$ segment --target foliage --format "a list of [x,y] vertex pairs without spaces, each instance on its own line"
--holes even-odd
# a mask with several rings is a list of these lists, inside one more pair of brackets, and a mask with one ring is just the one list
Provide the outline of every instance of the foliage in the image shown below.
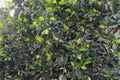
[[7,27],[0,37],[0,70],[1,68],[0,74],[0,78],[4,80],[26,80],[35,79],[38,74],[40,74],[39,77],[43,80],[96,80],[94,79],[101,80],[120,80],[120,53],[119,51],[120,47],[119,42],[120,44],[120,39],[113,34],[112,31],[115,27],[119,31],[120,18],[119,15],[119,6],[120,0],[110,0],[112,1],[104,0],[24,0],[13,0],[13,4],[9,2],[9,9],[15,9],[15,13],[14,17],[8,16],[6,24],[0,23],[3,25],[7,24]]

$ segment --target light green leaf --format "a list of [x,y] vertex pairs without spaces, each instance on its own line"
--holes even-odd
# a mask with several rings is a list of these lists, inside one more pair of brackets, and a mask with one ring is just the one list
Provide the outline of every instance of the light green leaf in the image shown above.
[[54,17],[50,17],[51,22],[52,21],[56,21],[56,18]]
[[36,55],[36,59],[38,59],[42,57],[40,55]]
[[51,54],[47,52],[46,51],[47,61],[50,61],[51,59]]
[[120,39],[116,39],[116,43],[120,44]]
[[102,24],[98,27],[102,28],[100,29],[104,29],[106,26]]
[[69,8],[64,11],[71,13],[72,10]]
[[48,12],[53,12],[53,11],[52,7],[47,7],[46,10]]
[[3,37],[4,36],[0,35],[0,41],[3,41]]
[[82,64],[81,69],[86,70],[87,68],[84,64],[83,66]]
[[39,43],[40,41],[40,43],[44,41],[44,39],[40,36],[36,36],[35,40],[36,39]]
[[50,29],[52,28],[48,28],[48,29],[43,30],[41,34],[42,35],[48,34]]
[[40,21],[44,21],[46,19],[42,16],[40,16],[39,19]]
[[23,21],[26,22],[27,22],[27,18],[24,18]]
[[30,38],[28,37],[24,40],[27,42],[31,41],[30,40]]
[[1,21],[0,23],[0,27],[3,27],[3,23]]
[[51,0],[45,0],[46,3],[50,4],[51,2]]
[[75,62],[71,61],[70,64],[71,62],[72,67],[75,67]]
[[66,0],[62,0],[58,3],[61,5],[64,5],[66,2]]
[[77,55],[77,59],[81,60],[82,56],[82,54],[78,54],[80,55]]
[[68,2],[72,4],[77,2],[77,0],[68,0]]
[[65,24],[64,23],[64,28],[67,32],[69,29],[69,27]]

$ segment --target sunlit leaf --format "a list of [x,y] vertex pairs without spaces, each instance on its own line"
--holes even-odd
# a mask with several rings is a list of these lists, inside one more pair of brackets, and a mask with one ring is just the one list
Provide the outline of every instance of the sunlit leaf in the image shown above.
[[42,57],[40,55],[36,55],[36,59],[38,59]]
[[48,34],[50,29],[52,28],[48,28],[48,29],[43,30],[41,34],[42,35]]
[[69,3],[76,3],[78,1],[76,0],[68,0]]
[[92,80],[88,75],[87,80]]
[[59,1],[60,6],[61,5],[64,5],[66,2],[66,0],[63,0]]
[[44,21],[46,19],[42,16],[40,16],[39,19],[40,21]]
[[120,39],[116,39],[116,43],[120,44]]
[[45,0],[46,3],[51,3],[51,0]]
[[70,13],[72,10],[69,8],[65,10],[65,11]]
[[68,31],[69,29],[69,28],[65,23],[64,26],[65,31]]
[[47,52],[46,51],[47,61],[50,61],[51,59],[51,54]]
[[48,12],[53,12],[53,11],[52,7],[47,7],[46,10]]
[[75,68],[75,62],[70,62],[73,68],[74,66]]
[[24,27],[18,29],[18,33],[22,33],[20,32],[24,31]]
[[82,64],[81,69],[86,70],[87,68],[84,64],[83,66]]
[[0,35],[0,41],[3,41],[3,37],[4,36]]
[[81,60],[82,56],[82,54],[78,54],[80,55],[77,55],[77,59]]
[[3,23],[1,21],[0,23],[0,27],[3,27]]
[[100,29],[104,29],[106,26],[102,24],[98,27],[102,28]]
[[27,22],[27,18],[24,18],[23,21],[26,22]]
[[40,43],[44,41],[44,39],[40,36],[36,36],[35,40],[36,39],[39,43],[40,41]]
[[24,40],[27,42],[31,41],[30,40],[30,38],[28,37]]
[[56,18],[54,17],[50,17],[51,22],[52,21],[56,21]]

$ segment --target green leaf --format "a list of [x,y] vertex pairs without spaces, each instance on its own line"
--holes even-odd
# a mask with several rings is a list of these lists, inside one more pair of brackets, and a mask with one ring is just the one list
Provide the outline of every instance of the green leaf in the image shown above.
[[88,51],[90,45],[87,43],[85,44],[79,48],[80,53],[82,51]]
[[104,29],[106,26],[102,24],[98,27],[102,28],[100,29]]
[[84,64],[83,66],[82,64],[81,69],[86,70],[87,68]]
[[68,31],[69,29],[69,28],[65,23],[64,26],[65,31]]
[[50,61],[51,59],[51,54],[47,52],[46,51],[47,61]]
[[75,67],[75,62],[72,61],[70,62],[72,67]]
[[0,53],[0,57],[6,57],[6,54],[2,53]]
[[56,21],[56,18],[54,17],[50,17],[51,22],[52,21]]
[[39,43],[40,41],[40,43],[44,41],[44,39],[40,36],[36,36],[35,40],[36,39]]
[[43,30],[41,34],[42,35],[44,35],[49,33],[49,29],[50,30],[52,29],[50,28]]
[[88,64],[92,63],[93,59],[89,57],[89,58],[86,59],[84,63],[84,64]]
[[66,0],[62,0],[58,3],[61,5],[64,5],[66,2]]
[[46,19],[42,16],[40,16],[39,19],[40,21],[44,21]]
[[18,29],[18,33],[22,33],[20,32],[24,31],[24,27]]
[[38,59],[42,57],[40,55],[36,55],[36,59]]
[[30,38],[28,37],[24,40],[27,42],[31,41],[30,40]]
[[73,11],[69,8],[64,11],[71,13]]
[[77,0],[67,0],[69,1],[67,2],[72,4],[77,2]]
[[77,55],[77,59],[81,60],[82,56],[82,54],[78,54],[80,55]]
[[52,7],[48,7],[47,6],[46,11],[52,13],[50,12],[54,12],[53,11]]
[[3,37],[4,36],[0,35],[0,41],[3,41]]
[[27,18],[24,18],[23,21],[26,22],[27,22]]
[[3,27],[3,23],[1,21],[0,23],[0,27]]
[[90,3],[92,3],[96,2],[96,0],[89,0]]
[[51,2],[51,0],[45,0],[46,3],[50,4]]
[[120,44],[120,39],[116,39],[116,43]]
[[35,20],[30,26],[30,28],[35,28],[37,26],[37,22]]

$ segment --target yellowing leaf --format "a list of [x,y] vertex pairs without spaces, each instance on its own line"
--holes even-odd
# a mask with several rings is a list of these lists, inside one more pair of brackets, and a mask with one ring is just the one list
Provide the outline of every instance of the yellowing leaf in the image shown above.
[[3,27],[3,23],[1,21],[0,23],[0,27]]
[[36,36],[36,40],[41,43],[42,42],[45,40],[41,37],[39,36]]
[[98,27],[102,28],[100,29],[104,29],[106,26],[102,24]]
[[69,27],[65,24],[64,23],[64,28],[67,32],[69,29]]
[[40,21],[44,21],[46,19],[42,16],[40,16],[39,19]]

